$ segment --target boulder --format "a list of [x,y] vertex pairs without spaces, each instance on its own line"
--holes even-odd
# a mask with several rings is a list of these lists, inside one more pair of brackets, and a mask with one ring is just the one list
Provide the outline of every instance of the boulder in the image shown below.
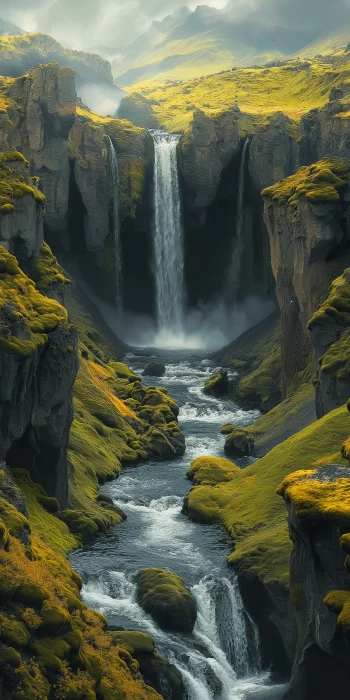
[[223,370],[219,370],[212,375],[206,382],[204,388],[204,393],[208,395],[219,396],[227,394],[229,390],[228,377],[227,371]]
[[149,363],[145,369],[143,373],[145,376],[162,377],[164,376],[166,370],[165,365],[163,362],[159,361],[154,361],[150,363]]
[[235,428],[228,436],[225,443],[225,454],[228,456],[237,457],[246,456],[250,455],[254,448],[255,442],[254,438],[248,430],[239,428]]
[[140,605],[143,609],[153,617],[162,629],[187,633],[192,632],[196,621],[197,613],[196,604],[189,590],[182,579],[174,573],[162,569],[151,568],[138,571],[137,578],[137,598]]

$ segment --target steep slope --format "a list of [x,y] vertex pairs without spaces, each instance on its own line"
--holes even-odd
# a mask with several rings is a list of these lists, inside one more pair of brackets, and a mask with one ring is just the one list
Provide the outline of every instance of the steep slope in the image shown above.
[[297,52],[300,57],[311,58],[317,55],[329,55],[330,59],[332,59],[332,55],[348,47],[350,40],[350,25],[347,25],[331,32],[327,32],[323,34],[306,46]]
[[257,21],[232,21],[225,11],[203,5],[190,12],[187,7],[167,17],[161,22],[154,22],[151,28],[143,35],[137,38],[120,59],[111,62],[113,75],[119,85],[129,85],[148,80],[184,80],[229,69],[233,66],[261,65],[269,60],[291,53],[306,44],[311,37],[309,33],[279,28],[270,29]]
[[63,67],[68,66],[76,70],[77,82],[79,86],[84,83],[103,83],[112,86],[112,78],[110,64],[99,56],[95,54],[90,54],[65,48],[54,39],[48,35],[37,33],[25,33],[18,35],[5,32],[0,38],[0,75],[15,77],[21,76],[36,65],[42,63],[48,63],[56,61]]

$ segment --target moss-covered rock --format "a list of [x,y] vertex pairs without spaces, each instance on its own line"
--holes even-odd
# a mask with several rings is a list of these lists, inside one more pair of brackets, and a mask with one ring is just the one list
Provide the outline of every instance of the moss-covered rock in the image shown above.
[[282,396],[281,375],[282,367],[280,350],[276,350],[273,354],[264,359],[260,366],[241,379],[238,385],[237,392],[238,397],[246,403],[249,407],[258,408],[264,412],[269,411],[281,401]]
[[137,576],[137,592],[138,602],[145,611],[152,615],[162,629],[184,632],[190,632],[193,630],[197,614],[195,602],[190,592],[186,587],[182,579],[175,574],[161,569],[142,569]]
[[235,428],[227,437],[225,443],[225,454],[232,457],[237,457],[246,456],[250,455],[254,448],[255,442],[254,436],[247,429]]
[[0,614],[0,637],[2,642],[11,647],[15,647],[17,649],[22,649],[28,645],[30,638],[30,634],[24,623],[19,621],[14,617]]
[[216,484],[230,481],[234,478],[236,473],[239,472],[239,468],[230,461],[223,458],[211,456],[204,456],[197,458],[191,462],[191,465],[187,473],[188,478],[196,485],[200,484],[213,486]]
[[91,540],[98,532],[98,527],[92,519],[86,517],[82,512],[74,510],[65,510],[60,513],[60,517],[68,526],[71,532],[79,536],[84,544],[85,543]]
[[149,363],[145,369],[143,373],[145,376],[162,377],[164,376],[166,370],[165,365],[163,362],[159,361],[154,361],[150,363]]
[[212,375],[205,383],[204,389],[204,393],[210,395],[217,396],[221,396],[227,394],[229,389],[228,376],[227,371],[223,370],[219,370]]

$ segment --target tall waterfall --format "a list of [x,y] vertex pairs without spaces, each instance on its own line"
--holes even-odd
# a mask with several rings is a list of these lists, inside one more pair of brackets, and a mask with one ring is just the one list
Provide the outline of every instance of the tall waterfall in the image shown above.
[[178,173],[177,166],[177,147],[179,136],[162,131],[156,130],[151,132],[155,148],[154,199],[155,218],[154,223],[154,245],[156,288],[157,320],[159,331],[169,331],[175,334],[181,332],[183,328],[184,294],[184,262]]
[[249,137],[247,137],[243,146],[240,167],[238,185],[238,189],[237,208],[235,238],[233,245],[230,263],[225,274],[225,285],[224,294],[226,302],[232,305],[236,299],[238,288],[241,265],[245,239],[244,236],[244,205],[246,168],[248,152],[250,141]]
[[118,309],[120,310],[122,305],[122,294],[121,290],[122,274],[122,263],[121,252],[120,229],[119,204],[119,194],[120,178],[119,165],[116,153],[111,139],[108,135],[109,163],[110,178],[112,186],[113,208],[113,227],[114,235],[115,257],[115,272],[116,276],[115,280],[116,296],[116,304]]

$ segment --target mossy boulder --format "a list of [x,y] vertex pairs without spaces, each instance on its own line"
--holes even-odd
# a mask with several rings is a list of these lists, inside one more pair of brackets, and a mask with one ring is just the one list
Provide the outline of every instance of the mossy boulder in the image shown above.
[[150,363],[149,363],[145,369],[143,373],[145,376],[162,377],[164,376],[166,369],[165,365],[163,362],[159,361],[154,361]]
[[154,569],[150,568],[139,571],[137,577],[137,599],[142,608],[153,617],[162,629],[188,633],[193,631],[197,615],[196,604],[190,592],[186,587],[183,580],[174,573],[161,569]]
[[98,531],[98,527],[92,519],[86,517],[81,511],[71,510],[65,510],[60,513],[60,517],[68,526],[71,532],[79,536],[84,544],[97,535]]
[[223,458],[212,456],[202,456],[204,457],[199,457],[192,461],[190,468],[187,472],[187,476],[195,485],[202,484],[214,486],[219,483],[230,482],[241,469],[228,460]]
[[224,370],[220,370],[212,374],[212,375],[205,383],[204,389],[204,393],[208,395],[221,396],[227,394],[229,390],[228,373]]
[[119,631],[115,632],[112,632],[111,635],[115,644],[124,648],[133,656],[140,654],[153,654],[155,651],[155,644],[153,638],[149,635],[145,633],[136,631]]
[[280,403],[282,396],[281,374],[282,372],[281,353],[279,348],[269,356],[253,371],[246,376],[242,378],[238,385],[237,392],[238,397],[250,408],[259,408],[263,412],[267,412]]
[[235,428],[227,437],[225,443],[225,455],[233,457],[238,457],[247,456],[251,454],[254,448],[255,440],[252,434],[247,429]]
[[1,614],[0,619],[0,635],[1,641],[9,646],[14,647],[17,649],[22,649],[28,645],[30,638],[29,632],[25,624],[12,617],[11,618]]

